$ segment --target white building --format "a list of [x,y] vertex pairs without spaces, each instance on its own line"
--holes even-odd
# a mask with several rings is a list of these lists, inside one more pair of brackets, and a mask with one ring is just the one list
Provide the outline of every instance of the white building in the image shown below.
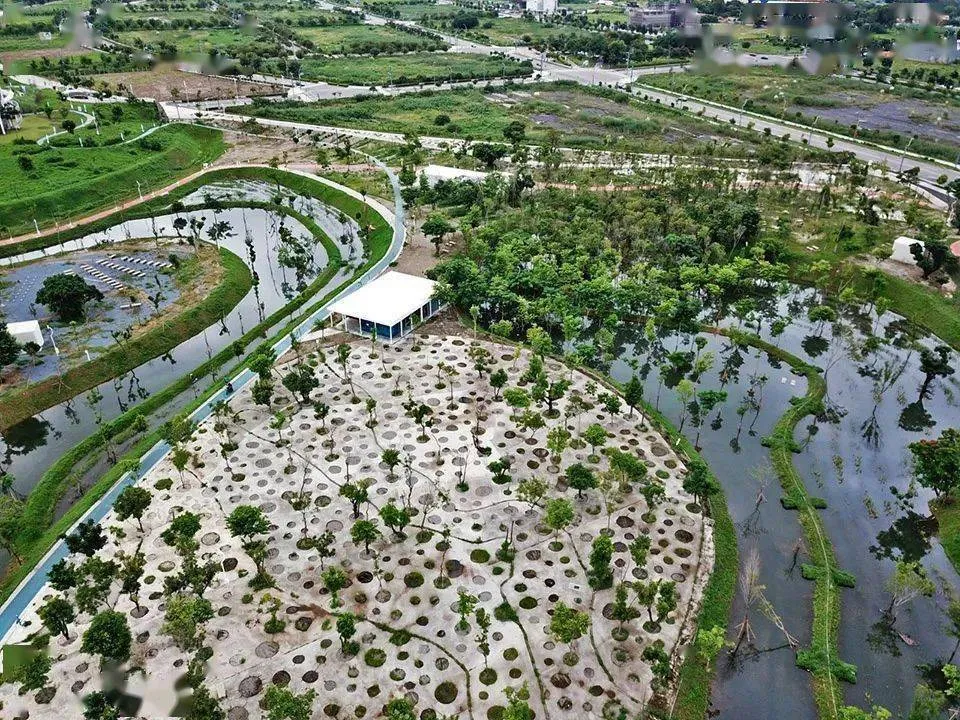
[[7,330],[20,345],[24,345],[29,342],[35,343],[40,347],[44,345],[44,340],[41,328],[39,322],[35,320],[7,323],[6,326]]
[[556,13],[558,4],[557,0],[526,0],[525,7],[526,10],[536,15],[552,15]]
[[369,338],[374,331],[382,341],[393,342],[409,334],[414,328],[434,315],[443,307],[443,303],[432,297],[437,283],[426,278],[390,271],[333,304],[331,308],[331,320],[349,332]]
[[907,236],[900,236],[895,239],[893,245],[893,251],[890,257],[891,260],[905,264],[916,266],[916,261],[910,249],[912,245],[920,245],[921,249],[925,246],[923,242]]
[[440,165],[427,165],[421,171],[421,175],[425,177],[428,184],[431,188],[441,181],[466,181],[479,183],[484,181],[489,173],[481,171],[472,170]]

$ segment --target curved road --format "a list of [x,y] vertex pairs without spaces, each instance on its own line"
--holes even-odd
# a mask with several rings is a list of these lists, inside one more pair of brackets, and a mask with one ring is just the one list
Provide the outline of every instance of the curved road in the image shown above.
[[[405,217],[399,182],[392,170],[374,157],[372,161],[387,172],[393,189],[395,210],[391,212],[386,206],[338,183],[297,170],[283,168],[290,172],[322,182],[366,203],[385,219],[393,228],[392,242],[383,258],[310,315],[302,319],[292,331],[278,340],[272,348],[278,358],[290,349],[292,338],[300,338],[312,330],[317,322],[325,320],[330,314],[329,308],[332,303],[362,286],[379,275],[399,256],[405,241]],[[38,564],[17,587],[0,608],[0,647],[7,642],[12,630],[16,628],[21,615],[46,584],[47,575],[51,566],[69,554],[64,541],[58,540]],[[161,440],[142,456],[137,473],[128,473],[121,477],[113,487],[78,520],[77,524],[89,519],[100,521],[106,516],[120,492],[126,487],[140,479],[151,469],[160,462],[171,447]],[[231,398],[222,387],[189,415],[191,419],[198,423],[208,418],[217,402]],[[256,374],[245,368],[230,380],[236,392],[257,378]]]

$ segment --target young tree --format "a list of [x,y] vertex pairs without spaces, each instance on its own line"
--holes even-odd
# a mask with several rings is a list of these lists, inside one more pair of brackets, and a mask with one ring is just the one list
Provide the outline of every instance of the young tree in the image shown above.
[[705,463],[699,460],[695,460],[690,463],[688,471],[683,481],[683,489],[692,495],[701,506],[705,507],[710,497],[720,491],[719,483],[712,477]]
[[387,720],[417,720],[414,703],[405,697],[394,697],[388,702],[384,708],[384,714]]
[[641,403],[643,399],[643,384],[634,374],[624,387],[624,397],[630,410],[630,417],[632,417],[634,412]]
[[381,507],[379,511],[379,516],[386,526],[392,530],[399,538],[403,538],[403,531],[410,521],[410,516],[408,511],[397,506],[393,499]]
[[459,618],[456,629],[461,632],[465,632],[469,630],[470,625],[467,618],[473,613],[478,602],[478,598],[467,592],[462,586],[458,590],[457,610]]
[[650,624],[654,622],[653,613],[653,609],[658,594],[660,581],[656,580],[648,582],[635,582],[633,586],[639,604],[647,609]]
[[544,521],[547,526],[555,532],[555,538],[559,538],[559,533],[571,524],[575,517],[575,512],[571,503],[564,498],[555,498],[547,501],[545,508]]
[[561,461],[563,451],[566,449],[572,436],[569,430],[565,427],[558,425],[550,430],[547,435],[547,448],[551,453],[554,463],[559,465]]
[[644,569],[651,545],[651,540],[649,536],[641,534],[632,541],[629,547],[630,554],[637,568]]
[[896,620],[895,612],[898,608],[910,602],[920,596],[932,596],[936,590],[935,584],[927,576],[923,566],[916,562],[908,562],[901,560],[896,563],[894,573],[887,579],[886,588],[891,596],[891,601],[886,611],[892,622]]
[[626,583],[619,583],[616,588],[615,593],[612,611],[613,618],[618,621],[620,627],[631,620],[636,616],[636,612],[629,602],[628,593],[628,587]]
[[549,633],[559,642],[571,645],[586,633],[590,624],[590,619],[587,613],[570,608],[560,600],[554,607],[549,626]]
[[100,524],[90,519],[79,524],[75,532],[63,538],[68,549],[72,553],[81,553],[89,557],[93,556],[106,545],[107,539]]
[[488,659],[490,653],[489,636],[489,632],[492,622],[491,617],[483,607],[476,608],[475,619],[478,628],[478,632],[475,639],[479,649],[484,659],[484,666],[487,667]]
[[439,257],[440,253],[440,249],[443,239],[448,233],[453,232],[454,228],[441,212],[433,212],[427,218],[421,227],[422,232],[429,238],[434,245],[435,249],[435,256]]
[[263,511],[256,507],[248,505],[238,505],[227,518],[226,524],[232,536],[240,539],[242,547],[254,563],[257,571],[256,576],[250,581],[252,586],[270,587],[273,581],[263,568],[266,557],[266,541],[255,537],[267,533],[270,528],[270,524]]
[[601,590],[611,587],[613,582],[613,571],[610,564],[613,552],[613,542],[607,535],[599,535],[593,540],[590,556],[589,584],[595,590]]
[[136,608],[139,609],[139,592],[141,588],[141,580],[143,576],[146,564],[145,554],[139,550],[129,554],[121,550],[116,556],[119,563],[118,576],[121,583],[120,592],[128,596],[134,603]]
[[136,519],[140,532],[143,533],[142,516],[151,503],[152,496],[150,492],[144,488],[133,485],[129,485],[123,489],[116,499],[113,507],[119,520],[124,521],[130,518]]
[[597,481],[596,477],[592,471],[581,463],[576,463],[567,467],[567,481],[570,487],[577,490],[577,498],[583,498],[583,492],[597,487]]
[[214,617],[214,610],[209,600],[199,597],[192,597],[184,595],[175,595],[167,600],[161,632],[171,638],[179,649],[183,651],[194,651],[200,648],[204,640],[203,624]]
[[401,460],[400,451],[395,448],[391,447],[383,450],[381,454],[381,460],[388,468],[389,477],[392,478],[395,476],[395,469]]
[[960,486],[960,428],[950,428],[943,431],[938,439],[922,440],[912,443],[908,446],[914,458],[914,476],[920,485],[932,490],[938,498],[948,495]]
[[313,713],[313,703],[316,697],[316,692],[311,689],[299,695],[295,694],[288,688],[272,685],[266,691],[263,702],[267,715],[268,720],[310,720]]
[[45,627],[54,635],[60,635],[69,641],[69,625],[75,621],[76,615],[73,605],[66,598],[59,596],[51,596],[38,610],[38,614]]
[[499,400],[501,391],[502,391],[509,379],[506,372],[503,368],[499,368],[490,375],[489,382],[494,391],[493,400]]
[[345,613],[338,616],[336,623],[336,628],[341,640],[341,650],[346,655],[351,654],[355,654],[356,650],[351,651],[356,644],[350,640],[355,635],[356,631],[357,616],[351,613]]
[[659,591],[656,605],[657,613],[657,622],[662,623],[667,616],[677,608],[677,601],[676,584],[672,581],[662,581],[659,585]]
[[363,545],[366,553],[370,554],[370,543],[379,539],[382,535],[374,520],[359,519],[354,524],[351,529],[350,533],[352,541],[357,545]]
[[502,720],[534,720],[534,714],[528,703],[529,697],[529,693],[526,683],[518,689],[511,687],[505,688],[505,694],[507,701],[507,705],[503,713]]
[[325,587],[331,595],[331,608],[339,607],[340,603],[338,592],[348,585],[348,578],[345,572],[339,567],[331,567],[321,573],[321,578]]
[[125,614],[111,610],[105,610],[96,615],[83,635],[80,651],[90,654],[100,655],[103,661],[124,662],[129,656],[132,637]]
[[61,272],[47,277],[43,282],[41,287],[36,296],[36,302],[47,306],[65,322],[85,320],[85,304],[92,300],[100,300],[104,297],[101,291],[85,282],[78,274],[68,275]]
[[354,483],[346,482],[341,487],[339,493],[351,503],[352,510],[354,518],[360,518],[360,510],[364,503],[368,502],[369,496],[368,491],[369,483],[365,480],[360,480]]
[[591,446],[591,455],[595,457],[597,448],[606,444],[607,438],[607,433],[604,427],[596,423],[589,426],[583,433],[583,440]]
[[298,405],[302,407],[310,404],[310,395],[320,384],[312,367],[308,365],[298,365],[284,376],[281,381],[285,388],[297,398]]
[[539,478],[532,477],[523,479],[517,486],[517,499],[528,504],[531,510],[535,507],[539,506],[540,502],[546,494],[548,487],[545,481]]
[[191,540],[195,534],[199,531],[201,526],[199,515],[188,511],[175,516],[166,529],[161,533],[161,537],[168,546],[177,546],[185,541]]

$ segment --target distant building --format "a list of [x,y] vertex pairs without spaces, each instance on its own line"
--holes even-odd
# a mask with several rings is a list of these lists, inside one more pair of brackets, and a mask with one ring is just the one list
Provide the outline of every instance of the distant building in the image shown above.
[[693,5],[670,2],[666,3],[649,4],[642,7],[627,7],[628,23],[631,27],[648,29],[654,31],[659,31],[684,27],[698,22],[698,14]]
[[525,5],[526,10],[536,15],[552,15],[556,13],[558,4],[557,0],[526,0]]

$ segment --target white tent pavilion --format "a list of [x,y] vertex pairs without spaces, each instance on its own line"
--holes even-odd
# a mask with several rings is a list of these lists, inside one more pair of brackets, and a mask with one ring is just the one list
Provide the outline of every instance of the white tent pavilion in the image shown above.
[[44,343],[44,339],[39,322],[35,320],[7,323],[6,327],[8,331],[19,344],[23,345],[29,342],[36,343],[37,346],[42,347]]
[[408,334],[418,325],[436,314],[444,304],[432,297],[437,283],[428,279],[398,272],[390,271],[331,305],[331,311],[334,323],[339,321],[345,331],[368,337],[374,332],[382,341],[393,342]]

